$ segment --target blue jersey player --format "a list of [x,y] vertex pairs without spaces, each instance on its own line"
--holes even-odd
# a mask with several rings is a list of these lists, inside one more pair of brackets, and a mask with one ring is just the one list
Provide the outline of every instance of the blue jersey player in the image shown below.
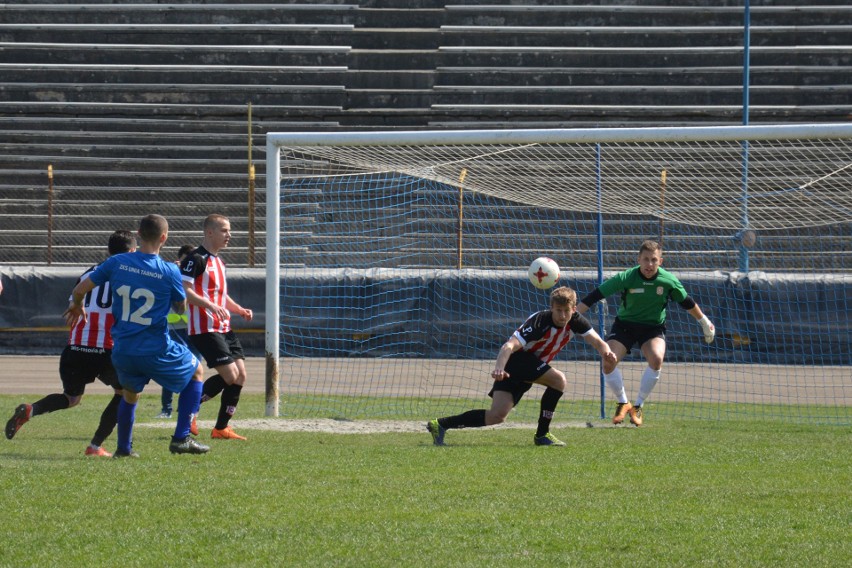
[[86,293],[93,287],[109,280],[112,293],[112,311],[114,316],[112,361],[124,391],[118,410],[118,447],[113,457],[139,457],[132,449],[132,433],[138,399],[146,384],[152,379],[168,390],[180,393],[176,429],[169,448],[172,453],[200,454],[209,451],[209,447],[199,443],[190,436],[191,415],[198,406],[202,391],[203,370],[198,360],[186,347],[175,342],[169,337],[167,317],[170,308],[181,314],[187,305],[178,266],[159,257],[159,253],[168,236],[168,221],[160,215],[149,215],[141,220],[138,232],[140,245],[136,252],[112,256],[94,270],[88,279],[82,281],[73,289],[71,302],[64,315],[70,326],[86,315],[82,301]]

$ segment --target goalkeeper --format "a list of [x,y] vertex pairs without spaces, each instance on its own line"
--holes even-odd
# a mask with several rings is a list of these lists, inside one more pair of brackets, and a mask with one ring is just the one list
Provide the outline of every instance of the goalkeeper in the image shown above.
[[[603,360],[605,382],[618,401],[612,423],[620,425],[629,414],[631,423],[640,426],[643,422],[642,406],[660,378],[666,347],[665,334],[666,304],[670,299],[677,302],[697,320],[702,327],[705,341],[712,344],[715,336],[715,327],[692,298],[687,293],[677,277],[662,268],[662,246],[655,241],[647,240],[641,244],[639,251],[639,265],[610,277],[578,304],[576,312],[583,314],[599,300],[621,292],[621,303],[611,330],[607,337],[607,342],[617,358],[614,362],[610,359]],[[626,395],[622,374],[617,365],[629,352],[634,345],[638,345],[648,365],[642,376],[635,405],[630,403]]]

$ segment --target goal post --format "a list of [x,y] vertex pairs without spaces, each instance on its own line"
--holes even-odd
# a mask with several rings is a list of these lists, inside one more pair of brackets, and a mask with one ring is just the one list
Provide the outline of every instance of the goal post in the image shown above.
[[265,323],[265,415],[275,417],[279,416],[280,378],[279,351],[280,339],[280,305],[279,301],[280,287],[280,251],[278,245],[280,238],[280,150],[269,137],[267,144],[266,162],[267,198],[266,240]]
[[[611,274],[635,265],[640,242],[649,237],[662,242],[665,262],[715,322],[719,335],[713,346],[700,343],[700,329],[677,305],[669,305],[666,366],[651,402],[673,415],[772,417],[848,424],[850,415],[852,227],[852,124],[794,125],[589,129],[269,133],[267,137],[266,304],[267,415],[351,418],[368,416],[418,418],[481,405],[490,384],[486,375],[500,345],[529,313],[546,307],[548,296],[527,283],[526,266],[539,255],[551,256],[564,268],[562,281],[583,296]],[[559,415],[580,420],[600,418],[606,408],[596,352],[573,340],[554,363],[569,378]],[[633,399],[642,371],[642,359],[635,350],[623,363],[628,395]],[[618,299],[612,298],[589,318],[600,333],[612,322]],[[534,411],[520,404],[515,415],[529,418]]]

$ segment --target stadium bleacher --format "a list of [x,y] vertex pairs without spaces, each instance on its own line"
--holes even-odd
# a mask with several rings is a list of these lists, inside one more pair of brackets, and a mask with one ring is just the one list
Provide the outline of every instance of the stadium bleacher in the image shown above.
[[[441,0],[315,0],[289,3],[175,1],[170,3],[122,2],[22,2],[0,6],[0,264],[90,264],[103,258],[105,236],[117,227],[133,227],[141,215],[156,210],[172,222],[171,243],[197,240],[201,216],[214,210],[232,217],[235,233],[228,260],[233,267],[249,265],[249,230],[256,236],[258,266],[264,262],[264,134],[269,131],[302,130],[626,126],[742,123],[742,7],[732,2],[584,2]],[[836,1],[785,0],[752,5],[750,122],[835,122],[849,120],[852,61],[852,7]],[[254,225],[248,228],[249,151],[257,171]],[[481,238],[480,263],[492,262],[508,249]],[[449,247],[443,255],[424,249],[423,265],[453,256]],[[286,226],[304,244],[324,237]]]

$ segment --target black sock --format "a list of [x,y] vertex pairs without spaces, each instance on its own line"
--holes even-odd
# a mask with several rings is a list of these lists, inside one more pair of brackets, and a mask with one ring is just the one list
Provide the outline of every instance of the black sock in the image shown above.
[[479,410],[471,410],[458,415],[438,419],[439,424],[446,429],[485,427],[485,420],[486,412],[483,408]]
[[54,393],[43,398],[32,404],[32,416],[48,413],[69,408],[70,403],[65,394],[59,393]]
[[118,407],[123,395],[115,394],[103,411],[101,416],[99,425],[90,443],[97,446],[103,445],[104,440],[111,434],[117,423]]
[[233,384],[227,386],[223,389],[219,413],[215,428],[218,429],[223,429],[227,427],[229,421],[235,412],[240,396],[242,385]]
[[212,376],[205,381],[203,386],[201,402],[205,402],[217,396],[225,389],[227,385],[222,376],[219,374]]
[[536,437],[540,437],[545,435],[549,432],[550,424],[559,400],[564,393],[560,391],[547,386],[541,400],[541,410],[536,433]]

